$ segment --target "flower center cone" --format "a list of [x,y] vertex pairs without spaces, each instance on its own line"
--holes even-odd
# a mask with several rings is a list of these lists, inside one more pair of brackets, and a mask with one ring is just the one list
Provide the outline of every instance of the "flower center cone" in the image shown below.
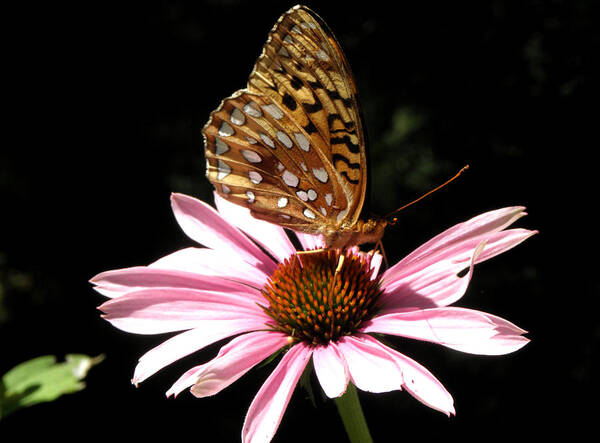
[[373,279],[368,257],[363,254],[356,253],[350,250],[329,249],[306,252],[302,254],[294,255],[279,265],[261,292],[270,303],[264,310],[275,322],[274,329],[283,332],[297,341],[302,341],[314,345],[323,345],[347,335],[353,335],[361,325],[375,314],[379,297],[381,293],[379,277]]

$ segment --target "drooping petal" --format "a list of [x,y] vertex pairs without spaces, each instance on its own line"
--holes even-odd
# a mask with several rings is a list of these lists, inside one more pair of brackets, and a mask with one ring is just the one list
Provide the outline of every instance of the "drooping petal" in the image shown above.
[[303,233],[301,232],[295,232],[295,233],[303,248],[305,250],[321,249],[326,247],[325,243],[322,236]]
[[258,331],[248,333],[235,338],[221,348],[217,356],[212,360],[202,365],[197,366],[187,371],[167,392],[167,396],[177,395],[183,390],[193,385],[191,392],[197,397],[204,397],[216,394],[237,380],[253,367],[288,343],[287,337],[282,333],[271,331]]
[[207,248],[195,248],[191,247],[176,251],[160,259],[149,265],[152,268],[183,271],[190,272],[206,276],[221,276],[231,280],[239,282],[259,288],[262,288],[267,281],[268,275],[261,270],[253,266],[242,260],[238,259],[230,253],[225,253]]
[[452,397],[440,382],[424,367],[415,361],[391,348],[384,345],[372,337],[363,335],[362,339],[385,352],[396,364],[401,370],[403,377],[403,386],[411,395],[424,404],[447,415],[455,415]]
[[269,273],[275,269],[275,263],[262,250],[240,231],[223,219],[215,209],[203,202],[186,195],[173,193],[171,198],[173,211],[178,222],[183,231],[192,239],[209,248],[221,251],[229,251],[238,256],[248,263],[259,268],[264,272]]
[[333,341],[326,346],[318,346],[314,348],[313,355],[313,362],[316,374],[322,388],[326,395],[330,398],[335,398],[345,394],[349,379],[349,372],[344,358]]
[[389,281],[399,279],[413,272],[413,267],[423,268],[437,261],[456,246],[468,240],[472,240],[471,244],[478,244],[487,239],[490,234],[501,231],[525,214],[523,206],[505,208],[485,213],[450,228],[425,243],[385,272],[383,278]]
[[104,312],[103,317],[116,327],[127,332],[142,334],[155,334],[185,330],[197,327],[205,320],[220,320],[249,318],[254,319],[261,319],[266,323],[269,319],[263,310],[258,307],[253,299],[245,294],[235,294],[231,292],[222,292],[208,291],[184,288],[154,288],[134,291],[108,301],[101,305],[99,309]]
[[497,355],[513,352],[525,345],[529,340],[522,335],[525,331],[498,317],[482,312],[469,309],[453,307],[443,307],[390,314],[374,317],[362,332],[390,334],[437,343],[453,349],[476,354]]
[[380,315],[397,312],[409,311],[420,308],[425,309],[449,304],[459,299],[465,292],[470,282],[473,273],[474,263],[486,244],[483,240],[475,249],[468,265],[461,263],[454,263],[449,260],[441,261],[405,279],[391,283],[383,282],[383,293],[380,300],[381,306]]
[[264,302],[264,298],[260,295],[260,291],[253,286],[220,276],[209,276],[185,271],[169,270],[140,266],[103,272],[92,278],[90,282],[96,285],[95,290],[109,290],[109,296],[113,297],[141,289],[160,288],[183,288],[224,292],[243,295],[257,302]]
[[221,216],[231,224],[242,230],[268,251],[280,262],[282,262],[296,252],[295,248],[289,239],[283,228],[251,216],[248,208],[232,203],[222,198],[216,193],[214,193],[215,203]]
[[[396,270],[394,276],[384,272],[384,290],[386,294],[394,293],[394,298],[412,297],[416,296],[431,301],[433,305],[446,306],[460,299],[467,287],[464,273],[469,265],[468,261],[475,257],[474,263],[479,263],[497,255],[517,245],[537,232],[523,229],[512,229],[474,237],[455,244],[445,249],[440,248],[426,260],[421,261],[406,270]],[[485,245],[478,253],[474,252],[485,241]],[[420,307],[427,307],[421,303]]]
[[403,381],[402,373],[399,368],[386,352],[369,340],[365,340],[366,335],[360,337],[350,336],[345,337],[338,341],[338,348],[345,361],[352,381],[356,387],[364,391],[378,393],[401,389]]
[[312,349],[304,344],[300,343],[292,347],[282,358],[277,366],[262,386],[253,400],[247,413],[242,431],[242,443],[266,443],[271,441],[278,427],[296,385],[311,356]]
[[135,370],[132,382],[137,385],[161,369],[177,360],[186,356],[222,339],[245,332],[265,329],[264,321],[258,318],[243,318],[241,319],[213,320],[204,320],[198,327],[174,336],[146,353],[140,358]]

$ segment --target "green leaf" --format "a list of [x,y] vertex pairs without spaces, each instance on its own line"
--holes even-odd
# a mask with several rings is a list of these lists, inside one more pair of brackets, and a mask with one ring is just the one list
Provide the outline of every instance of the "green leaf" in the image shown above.
[[80,354],[67,354],[64,362],[57,363],[56,357],[50,355],[38,357],[20,364],[10,370],[2,377],[0,389],[0,419],[18,409],[39,403],[52,401],[64,394],[76,392],[83,389],[86,385],[82,381],[88,373],[89,369],[103,360],[104,356],[91,357]]

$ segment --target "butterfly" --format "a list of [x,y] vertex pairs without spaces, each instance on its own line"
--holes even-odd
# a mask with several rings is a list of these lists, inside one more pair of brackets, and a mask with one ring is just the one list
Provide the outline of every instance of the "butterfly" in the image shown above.
[[322,235],[327,247],[334,248],[379,242],[389,221],[384,218],[360,219],[367,188],[367,159],[362,117],[355,84],[347,61],[333,33],[319,16],[305,6],[297,5],[283,14],[269,33],[267,41],[249,77],[247,86],[226,99],[212,112],[203,132],[207,165],[206,176],[221,197],[248,208],[253,216],[295,231]]

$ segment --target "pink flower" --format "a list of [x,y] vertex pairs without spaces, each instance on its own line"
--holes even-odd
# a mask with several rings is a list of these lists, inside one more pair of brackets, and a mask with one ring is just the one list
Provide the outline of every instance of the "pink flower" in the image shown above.
[[[105,318],[119,329],[137,334],[178,333],[141,357],[132,380],[136,385],[171,363],[222,339],[233,337],[211,361],[190,369],[167,391],[167,395],[176,395],[187,388],[197,397],[214,395],[238,379],[254,366],[282,348],[286,351],[251,403],[242,431],[242,442],[269,442],[275,433],[298,380],[312,356],[317,379],[328,397],[333,398],[343,395],[350,381],[362,391],[379,392],[404,389],[424,404],[448,415],[454,414],[453,399],[440,382],[422,365],[377,340],[371,333],[395,335],[433,342],[459,351],[477,354],[498,355],[516,351],[528,342],[523,330],[504,319],[480,311],[448,306],[463,297],[472,275],[474,265],[512,248],[537,232],[523,229],[504,229],[525,214],[523,207],[509,207],[485,213],[444,231],[380,274],[381,255],[361,253],[356,247],[344,252],[333,250],[299,255],[282,228],[252,218],[247,210],[215,197],[219,213],[208,205],[189,196],[173,194],[172,205],[175,216],[186,235],[207,248],[189,248],[177,251],[149,265],[109,271],[95,276],[91,281],[99,292],[111,299],[100,306]],[[296,234],[306,250],[323,246],[318,236]]]

